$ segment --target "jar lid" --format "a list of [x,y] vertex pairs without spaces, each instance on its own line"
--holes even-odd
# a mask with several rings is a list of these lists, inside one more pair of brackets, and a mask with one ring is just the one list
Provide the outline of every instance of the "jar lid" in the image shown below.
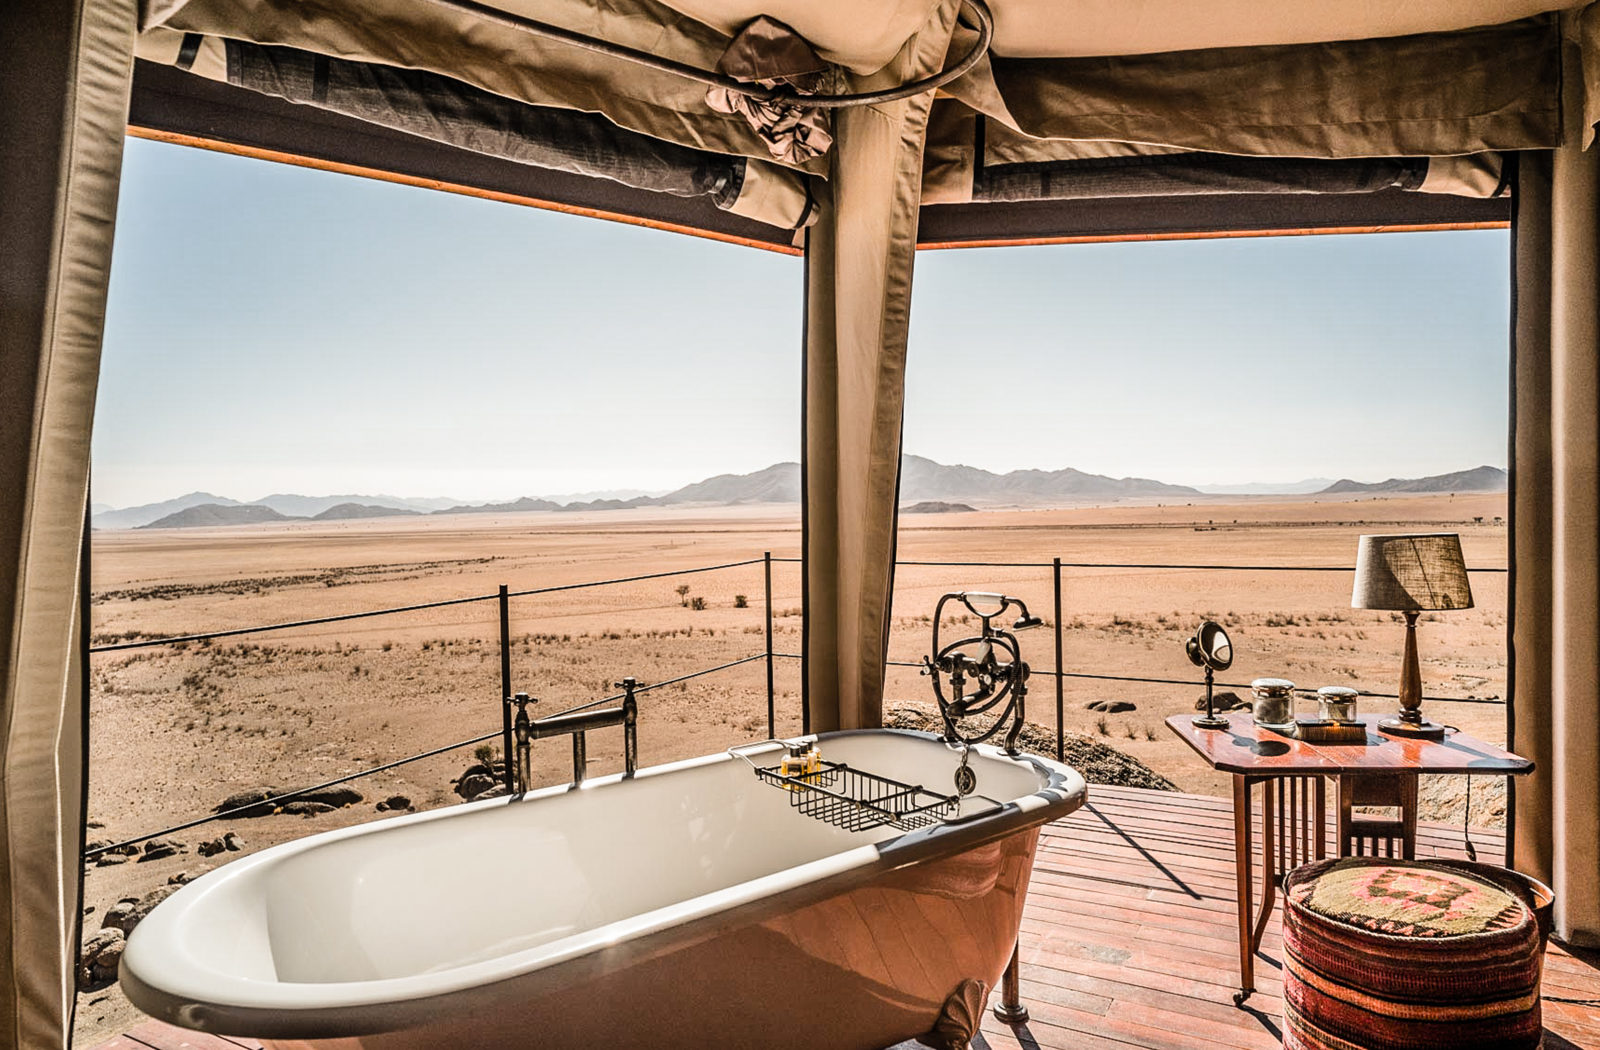
[[1252,681],[1251,686],[1252,690],[1259,690],[1271,693],[1286,693],[1295,690],[1295,683],[1286,679],[1276,678],[1259,678]]
[[1324,686],[1317,690],[1318,696],[1333,699],[1357,698],[1360,694],[1358,690],[1344,686]]

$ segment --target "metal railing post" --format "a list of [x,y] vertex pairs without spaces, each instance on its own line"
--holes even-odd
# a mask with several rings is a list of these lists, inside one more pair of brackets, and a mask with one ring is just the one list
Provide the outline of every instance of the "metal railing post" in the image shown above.
[[775,703],[773,625],[772,553],[768,551],[764,555],[765,622],[765,649],[768,738],[775,738]]
[[1054,626],[1055,664],[1056,736],[1056,759],[1064,762],[1064,684],[1063,645],[1061,560],[1059,556],[1053,559]]
[[515,793],[515,788],[511,758],[512,748],[512,726],[511,703],[512,690],[510,652],[509,605],[508,585],[500,584],[498,592],[500,647],[502,713],[503,717],[502,738],[502,756],[504,764],[504,783],[508,793]]

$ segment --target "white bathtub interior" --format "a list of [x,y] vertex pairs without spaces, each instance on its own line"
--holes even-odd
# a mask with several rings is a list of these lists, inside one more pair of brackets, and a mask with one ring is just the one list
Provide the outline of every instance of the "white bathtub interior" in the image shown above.
[[[786,790],[758,781],[746,761],[723,757],[646,770],[634,781],[595,780],[581,789],[384,826],[289,852],[214,888],[215,899],[186,916],[184,936],[198,964],[249,979],[294,983],[361,982],[434,973],[525,951],[601,926],[901,835],[891,826],[853,834],[797,813]],[[875,734],[826,740],[823,758],[949,793],[959,754],[927,739]],[[1038,792],[1047,776],[1028,764],[974,752],[971,760],[981,795],[1005,802]],[[781,751],[751,755],[761,765],[776,764]]]

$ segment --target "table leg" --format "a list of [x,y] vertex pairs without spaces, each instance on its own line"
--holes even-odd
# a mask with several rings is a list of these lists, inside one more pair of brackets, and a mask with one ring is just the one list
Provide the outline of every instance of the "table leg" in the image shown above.
[[1417,829],[1417,817],[1419,777],[1414,775],[1401,777],[1400,794],[1401,800],[1402,846],[1403,859],[1415,860]]
[[1326,803],[1326,778],[1322,776],[1315,776],[1315,835],[1314,856],[1318,861],[1326,858],[1326,829],[1325,825]]
[[1240,990],[1234,996],[1235,1005],[1241,1005],[1253,991],[1252,898],[1252,827],[1250,785],[1249,778],[1236,774],[1233,779],[1235,832],[1237,908],[1239,931],[1240,971]]
[[1275,904],[1277,872],[1274,821],[1275,798],[1274,785],[1266,781],[1262,781],[1262,817],[1263,829],[1261,859],[1262,881],[1262,900],[1259,913],[1256,917],[1250,939],[1250,950],[1253,956],[1258,949]]

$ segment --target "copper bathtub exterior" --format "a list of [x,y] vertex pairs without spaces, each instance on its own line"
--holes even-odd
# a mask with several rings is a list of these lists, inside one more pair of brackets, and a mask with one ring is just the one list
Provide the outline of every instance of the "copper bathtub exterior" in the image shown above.
[[876,880],[731,929],[704,929],[693,943],[663,949],[659,954],[633,951],[612,970],[602,952],[583,977],[545,970],[494,989],[484,1008],[420,1027],[339,1039],[262,1041],[267,1050],[441,1050],[445,1048],[683,1048],[776,1046],[874,1050],[929,1032],[953,992],[968,978],[995,987],[1016,942],[1038,832],[1037,826],[954,856],[890,871]]
[[[232,904],[207,913],[207,894],[187,886],[142,923],[123,960],[123,986],[136,1004],[172,1023],[223,1034],[252,1036],[272,1050],[441,1050],[445,1048],[679,1048],[781,1046],[874,1050],[934,1030],[953,1032],[952,1047],[976,1029],[986,992],[997,985],[1015,946],[1040,826],[1078,809],[1087,793],[1080,776],[1055,762],[987,750],[985,778],[1020,788],[963,816],[823,857],[803,869],[791,868],[596,931],[539,962],[468,981],[460,968],[416,970],[384,950],[448,938],[449,904],[432,909],[426,892],[404,897],[413,914],[387,906],[381,922],[401,924],[393,939],[365,939],[355,962],[377,975],[365,984],[339,984],[360,978],[321,975],[294,945],[244,952],[250,967],[212,979],[193,964],[229,937],[217,929],[228,916],[252,924],[260,908],[219,880],[210,896]],[[234,887],[258,877],[278,881],[276,908],[309,889],[325,897],[331,884],[273,876],[311,849],[331,858],[391,832],[359,826],[276,848],[281,854],[240,861]],[[872,748],[880,762],[912,772],[931,756],[948,765],[945,746],[931,736],[883,730],[825,734],[821,744],[837,753]],[[438,812],[399,819],[413,837],[444,834],[445,848],[463,849],[456,815]],[[709,758],[642,773],[630,792],[649,790],[650,777],[743,777]],[[781,790],[761,787],[762,826],[781,824],[788,835],[813,833],[807,817],[798,826]],[[526,820],[539,798],[456,808],[471,821]],[[487,904],[511,889],[540,901],[541,874],[530,871],[480,895]],[[647,888],[653,880],[650,855],[629,856],[621,838],[625,882]],[[382,883],[355,873],[338,893],[385,894]],[[570,795],[562,806],[585,805],[609,842],[619,841],[596,804]],[[435,973],[451,983],[437,993],[385,994],[382,987],[404,993]],[[243,940],[278,937],[270,920],[256,932],[240,927]],[[212,942],[191,952],[184,938]],[[943,765],[931,774],[949,782]],[[379,875],[399,870],[388,860]]]

